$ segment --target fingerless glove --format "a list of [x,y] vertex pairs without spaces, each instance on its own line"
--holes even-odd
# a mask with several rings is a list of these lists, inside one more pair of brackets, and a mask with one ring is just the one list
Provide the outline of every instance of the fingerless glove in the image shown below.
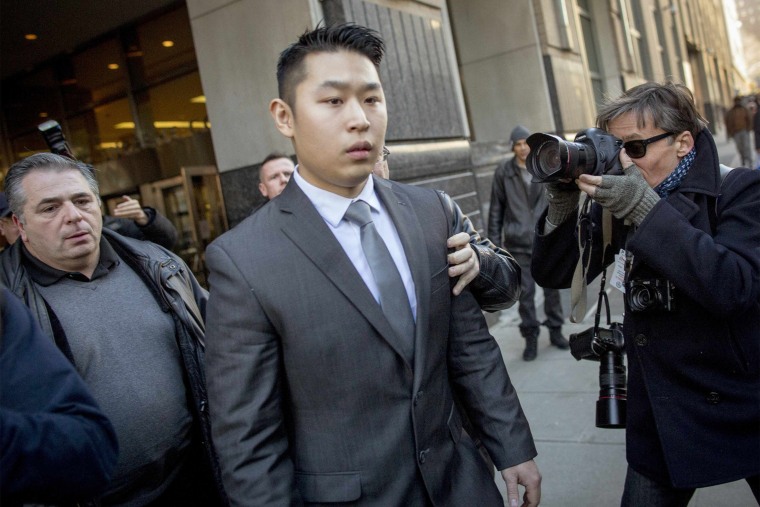
[[595,191],[593,199],[603,207],[607,209],[617,218],[626,220],[639,226],[660,198],[648,184],[635,165],[631,163],[624,171],[624,175],[604,175],[600,184]]

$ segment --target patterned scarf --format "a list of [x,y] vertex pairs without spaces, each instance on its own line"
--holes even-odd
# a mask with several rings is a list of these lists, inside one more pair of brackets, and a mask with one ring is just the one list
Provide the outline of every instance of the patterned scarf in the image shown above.
[[669,175],[658,185],[654,189],[659,196],[664,199],[674,190],[679,187],[683,179],[686,175],[691,167],[696,155],[696,150],[694,147],[687,155],[683,157],[674,171]]

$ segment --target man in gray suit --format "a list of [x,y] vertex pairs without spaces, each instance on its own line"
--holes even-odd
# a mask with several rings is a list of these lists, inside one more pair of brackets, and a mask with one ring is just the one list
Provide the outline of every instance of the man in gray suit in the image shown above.
[[[539,505],[541,475],[532,459],[536,454],[530,430],[506,371],[501,354],[469,289],[453,297],[447,271],[445,241],[451,234],[449,212],[438,192],[370,177],[384,141],[387,119],[384,95],[377,71],[385,46],[374,31],[351,24],[308,31],[281,54],[278,69],[279,96],[269,107],[279,131],[292,140],[299,164],[283,194],[207,247],[211,290],[207,313],[207,374],[214,442],[221,462],[225,487],[232,505],[353,504],[385,506],[414,505],[503,505],[503,499],[461,422],[453,400],[456,394],[506,483],[510,505],[518,506],[518,484],[525,486],[524,506]],[[387,298],[391,278],[397,279],[401,298]],[[377,266],[380,249],[394,268],[381,272]],[[370,219],[359,222],[355,208],[365,209]],[[411,328],[399,325],[408,313]]]

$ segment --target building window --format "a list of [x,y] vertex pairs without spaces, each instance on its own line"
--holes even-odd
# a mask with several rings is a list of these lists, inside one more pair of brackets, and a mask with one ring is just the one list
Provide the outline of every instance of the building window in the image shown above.
[[596,40],[596,35],[591,11],[588,0],[578,0],[579,15],[589,75],[594,95],[595,104],[598,106],[604,101],[604,86],[601,61]]
[[[657,8],[654,11],[654,16],[656,25],[658,41],[658,50],[662,63],[666,78],[673,78],[673,74],[671,64],[670,57],[666,49],[667,40],[663,17],[661,9]],[[666,9],[669,7],[663,7]]]
[[[34,153],[48,150],[36,126],[50,118],[59,122],[74,153],[80,160],[95,165],[115,160],[203,132],[208,136],[209,127],[204,96],[198,72],[187,9],[184,5],[142,23],[123,27],[108,36],[70,55],[61,55],[33,74],[9,79],[2,83],[3,110],[12,151],[9,163]],[[155,171],[157,175],[172,173],[179,169],[169,156],[155,158],[163,165]],[[203,157],[194,162],[199,165],[213,163],[213,150],[205,149],[208,143],[204,140]],[[187,154],[200,152],[183,148],[173,150]]]
[[644,14],[642,6],[639,2],[632,2],[632,8],[634,20],[634,25],[631,29],[631,35],[635,41],[634,45],[637,55],[643,77],[647,80],[655,80],[649,48],[647,41],[646,25],[644,21]]
[[66,111],[74,113],[95,107],[106,102],[125,97],[127,93],[128,85],[123,55],[119,42],[116,38],[115,37],[73,56],[68,61],[62,60],[58,66],[58,76]]

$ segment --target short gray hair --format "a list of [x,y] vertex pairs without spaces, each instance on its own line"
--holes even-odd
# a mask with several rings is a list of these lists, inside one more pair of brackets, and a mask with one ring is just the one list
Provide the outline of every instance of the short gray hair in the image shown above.
[[695,139],[700,131],[707,127],[707,123],[697,110],[692,93],[686,86],[669,81],[663,83],[649,82],[639,85],[628,90],[619,97],[609,100],[598,109],[597,126],[607,131],[609,123],[622,115],[630,112],[634,113],[639,127],[643,127],[646,121],[652,120],[654,126],[667,132],[680,133],[684,131],[689,131]]
[[22,183],[23,179],[30,173],[37,170],[60,172],[68,170],[79,171],[85,179],[89,187],[99,202],[100,201],[99,190],[93,167],[83,163],[52,153],[37,153],[19,161],[11,166],[4,180],[4,187],[9,206],[20,222],[24,223],[23,212],[27,197],[24,193]]

